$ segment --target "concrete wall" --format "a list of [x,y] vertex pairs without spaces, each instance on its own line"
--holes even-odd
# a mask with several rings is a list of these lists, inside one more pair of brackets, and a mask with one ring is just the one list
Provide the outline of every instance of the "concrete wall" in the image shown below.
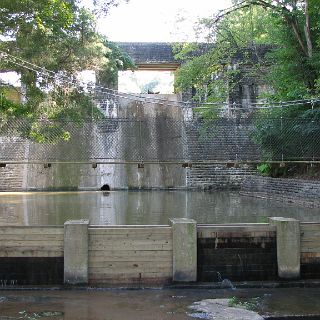
[[135,64],[151,64],[158,63],[156,64],[164,63],[173,64],[179,62],[174,58],[173,49],[173,43],[153,42],[118,42],[117,45],[132,58]]
[[[186,154],[186,145],[183,144],[183,136],[185,135],[183,123],[183,111],[178,107],[167,105],[166,100],[175,101],[179,100],[179,95],[154,95],[158,99],[163,99],[163,101],[153,103],[121,99],[117,113],[117,118],[126,120],[117,128],[118,142],[111,146],[108,152],[115,155],[120,161],[140,161],[147,160],[151,161],[176,160],[182,160]],[[143,168],[138,168],[137,164],[127,164],[123,165],[99,165],[99,169],[101,174],[101,185],[108,184],[113,188],[126,189],[177,188],[186,186],[186,171],[178,165],[152,164],[153,165],[145,164]]]
[[258,176],[249,176],[245,178],[241,188],[241,194],[243,195],[257,197],[290,203],[297,205],[311,207],[320,207],[320,200],[319,196],[320,192],[320,182],[318,181],[295,179],[289,179],[273,178]]
[[[134,101],[123,99],[118,105],[110,104],[107,97],[98,97],[100,105],[112,121],[94,125],[89,123],[80,128],[71,127],[71,141],[50,145],[29,143],[22,139],[8,139],[2,138],[0,146],[1,158],[3,162],[7,160],[36,161],[40,160],[49,163],[57,160],[69,162],[96,161],[127,162],[133,161],[140,162],[144,160],[159,161],[169,159],[184,159],[186,145],[180,142],[184,139],[183,113],[180,108],[166,105],[165,99],[174,100],[180,97],[176,95],[158,95],[156,97],[164,100],[155,103]],[[174,188],[185,187],[186,181],[186,171],[181,166],[158,164],[153,165],[145,164],[143,168],[138,168],[137,164],[98,164],[95,169],[89,164],[81,164],[73,163],[53,164],[49,167],[42,164],[12,165],[0,169],[0,189],[4,191],[39,190],[79,190],[98,189],[107,183],[112,189],[128,189]],[[108,100],[107,106],[104,105],[104,98]]]

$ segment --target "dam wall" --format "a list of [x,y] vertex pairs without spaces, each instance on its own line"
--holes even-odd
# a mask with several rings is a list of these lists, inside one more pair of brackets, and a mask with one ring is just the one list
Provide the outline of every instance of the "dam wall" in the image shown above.
[[[102,121],[89,122],[81,125],[69,125],[70,140],[51,144],[35,143],[22,138],[1,137],[1,162],[4,166],[0,168],[0,191],[64,190],[99,190],[102,186],[107,185],[112,189],[141,189],[184,188],[186,184],[186,170],[179,165],[165,164],[156,163],[165,160],[182,161],[187,153],[186,144],[181,143],[185,135],[183,121],[183,112],[180,107],[166,106],[166,99],[173,101],[178,99],[179,95],[156,95],[162,100],[158,103],[143,102],[130,99],[114,100],[103,97],[96,97],[100,108],[107,118]],[[144,159],[155,163],[143,163]]]
[[177,102],[181,99],[179,95],[141,95],[135,99],[130,96],[114,97],[99,91],[95,97],[97,105],[105,117],[100,119],[63,124],[63,129],[70,133],[70,139],[66,141],[58,140],[51,143],[39,143],[20,137],[13,136],[19,132],[21,125],[28,127],[29,123],[13,123],[13,130],[8,130],[9,137],[2,133],[0,147],[0,191],[73,190],[98,190],[102,187],[113,190],[122,189],[178,189],[182,188],[211,190],[226,189],[238,190],[246,177],[256,173],[256,167],[242,162],[260,159],[260,150],[250,138],[252,126],[248,118],[237,118],[224,116],[209,123],[200,119],[192,108],[181,107]]

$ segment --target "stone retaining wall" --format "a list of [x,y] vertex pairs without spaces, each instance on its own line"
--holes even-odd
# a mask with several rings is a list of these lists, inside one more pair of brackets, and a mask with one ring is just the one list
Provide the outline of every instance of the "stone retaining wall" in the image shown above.
[[204,164],[194,164],[191,168],[187,170],[187,187],[191,188],[209,190],[239,190],[243,182],[247,177],[256,173],[256,171],[254,167],[250,165],[235,165],[234,163],[226,164],[202,163]]
[[6,167],[0,167],[0,191],[23,191],[24,187],[23,178],[23,166],[9,165],[4,166]]
[[297,204],[298,205],[310,207],[320,207],[320,181],[316,181],[295,179],[285,179],[256,176],[247,176],[244,180],[240,192],[242,195],[258,197],[278,201]]

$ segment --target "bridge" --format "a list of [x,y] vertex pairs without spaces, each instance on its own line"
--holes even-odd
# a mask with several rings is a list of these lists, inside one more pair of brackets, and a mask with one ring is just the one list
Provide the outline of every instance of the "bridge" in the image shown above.
[[173,43],[149,42],[119,42],[115,44],[117,44],[123,51],[129,55],[139,70],[167,71],[174,71],[181,66],[181,62],[174,59],[173,47]]

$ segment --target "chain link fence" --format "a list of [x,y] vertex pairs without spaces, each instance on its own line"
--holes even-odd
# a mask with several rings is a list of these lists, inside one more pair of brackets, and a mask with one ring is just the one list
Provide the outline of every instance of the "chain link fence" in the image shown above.
[[320,120],[311,113],[309,118],[267,115],[260,111],[244,112],[218,116],[211,120],[205,119],[193,112],[191,108],[180,108],[181,115],[177,117],[167,116],[163,113],[155,116],[144,115],[121,117],[121,112],[117,111],[118,105],[109,103],[114,113],[110,113],[110,108],[105,108],[105,118],[94,121],[90,119],[85,121],[75,122],[54,121],[42,120],[33,121],[26,119],[9,119],[0,118],[0,162],[118,162],[203,162],[218,161],[222,162],[235,161],[253,162],[266,161],[320,161]]

